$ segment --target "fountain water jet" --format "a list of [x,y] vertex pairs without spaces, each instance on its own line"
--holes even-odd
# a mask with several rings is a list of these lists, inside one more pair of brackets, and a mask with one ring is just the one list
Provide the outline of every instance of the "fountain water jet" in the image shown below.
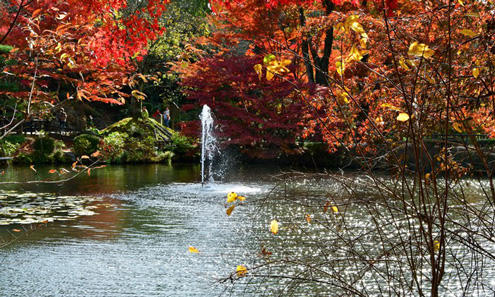
[[[214,125],[214,121],[211,113],[211,109],[207,105],[203,105],[203,108],[200,116],[202,129],[201,142],[201,181],[203,185],[208,175],[208,181],[212,182],[213,181],[212,167],[213,169],[213,160],[217,151],[218,153],[217,142],[213,131]],[[208,167],[206,172],[206,167]]]

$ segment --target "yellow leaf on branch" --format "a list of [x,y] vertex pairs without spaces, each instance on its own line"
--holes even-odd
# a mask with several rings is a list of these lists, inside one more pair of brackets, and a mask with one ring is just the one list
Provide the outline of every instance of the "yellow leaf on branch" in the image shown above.
[[236,200],[238,196],[237,193],[233,192],[229,192],[227,195],[227,203],[231,203],[235,201]]
[[477,67],[472,69],[472,73],[475,78],[479,78],[478,77],[481,71],[480,68]]
[[188,249],[189,252],[192,253],[199,253],[199,250],[196,248],[192,246],[191,245]]
[[226,213],[229,217],[231,215],[235,207],[235,205],[230,206],[226,211]]
[[434,55],[435,51],[431,49],[426,45],[422,43],[414,42],[409,47],[408,55],[419,57],[423,57],[427,59],[432,57]]
[[261,80],[262,76],[262,70],[263,66],[260,64],[256,64],[255,66],[254,64],[254,69],[257,74],[258,74],[259,80]]
[[247,268],[243,265],[238,265],[236,269],[236,273],[237,277],[242,277],[246,276],[247,272],[248,272]]
[[272,220],[270,226],[270,230],[273,234],[277,234],[279,229],[279,225],[277,220]]
[[473,31],[469,29],[464,29],[460,31],[461,34],[472,38],[476,36],[477,34]]
[[403,122],[405,122],[409,120],[409,115],[406,113],[403,112],[401,113],[397,116],[397,120]]

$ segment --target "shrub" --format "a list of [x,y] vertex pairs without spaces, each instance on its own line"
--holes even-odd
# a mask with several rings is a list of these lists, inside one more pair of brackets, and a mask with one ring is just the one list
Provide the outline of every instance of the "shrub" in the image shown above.
[[108,135],[108,136],[104,137],[102,142],[100,143],[99,148],[103,156],[106,161],[114,163],[118,163],[122,162],[124,155],[125,140],[129,137],[127,133],[113,132]]
[[6,140],[0,140],[0,157],[9,156],[11,156],[16,150],[18,146],[18,145],[12,143]]
[[32,159],[30,155],[24,153],[20,153],[20,154],[14,157],[13,162],[15,164],[28,165],[33,163]]
[[47,155],[47,156],[53,153],[55,146],[55,141],[53,138],[47,136],[41,137],[40,137],[35,140],[33,144],[34,151],[42,155]]
[[3,139],[13,144],[20,144],[24,143],[26,139],[24,135],[20,134],[11,134],[7,136]]
[[193,144],[193,139],[183,135],[179,133],[173,133],[170,140],[171,140],[169,144],[165,147],[165,149],[172,152],[177,155],[184,155],[196,149],[196,147],[194,143]]
[[100,138],[94,135],[84,134],[82,134],[74,138],[74,153],[79,156],[84,155],[89,155],[95,152],[98,148],[98,146],[100,142]]
[[34,151],[30,156],[31,159],[33,164],[48,164],[53,162],[53,158],[52,156],[48,154],[44,154],[43,152],[38,151]]

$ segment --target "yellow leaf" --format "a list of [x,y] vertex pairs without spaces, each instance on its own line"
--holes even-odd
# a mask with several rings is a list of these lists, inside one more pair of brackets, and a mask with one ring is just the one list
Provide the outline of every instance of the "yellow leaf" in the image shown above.
[[345,63],[340,61],[337,61],[336,64],[336,70],[338,73],[338,74],[342,76],[345,70]]
[[357,22],[353,22],[350,27],[352,30],[360,34],[365,33],[365,32],[361,24]]
[[21,232],[21,230],[19,229],[12,229],[13,232]]
[[274,73],[267,68],[266,74],[266,78],[269,82],[270,81],[273,79],[274,75]]
[[410,46],[409,48],[408,55],[420,57],[422,56],[428,59],[429,58],[430,58],[434,55],[435,51],[431,49],[426,45],[422,43],[421,44],[417,42],[413,42]]
[[254,64],[254,69],[257,74],[258,74],[259,80],[261,80],[262,76],[262,70],[263,66],[260,64],[256,64],[255,66]]
[[236,198],[240,201],[245,201],[246,199],[247,198],[243,196],[239,196]]
[[397,107],[391,104],[387,103],[383,103],[382,105],[381,103],[381,107],[387,108],[391,110],[398,111],[399,111],[401,110]]
[[192,253],[199,253],[199,250],[197,248],[190,246],[188,249],[189,252]]
[[339,213],[338,207],[336,206],[332,206],[331,208],[334,213]]
[[456,122],[454,122],[452,126],[453,126],[454,130],[455,130],[460,133],[462,133],[463,132],[462,127],[462,125]]
[[236,273],[238,277],[242,277],[246,276],[247,272],[248,272],[247,268],[243,265],[238,265],[236,269]]
[[233,192],[229,192],[227,195],[227,203],[231,203],[235,201],[236,200],[238,196],[237,193]]
[[440,242],[436,240],[433,242],[433,247],[435,252],[437,252],[440,248]]
[[402,57],[399,59],[399,63],[402,68],[406,70],[409,70],[409,68],[406,63],[404,58]]
[[271,221],[270,230],[273,234],[277,234],[279,229],[279,225],[277,220],[273,220]]
[[233,211],[235,207],[235,205],[230,206],[226,211],[226,213],[229,217]]
[[90,157],[86,155],[84,155],[80,157],[82,158],[80,159],[90,159]]
[[34,167],[34,165],[31,165],[30,168],[32,170],[35,172],[37,172],[37,171]]
[[351,61],[362,61],[360,60],[364,57],[363,56],[359,50],[353,45],[350,52],[348,59]]
[[471,38],[476,36],[477,34],[473,31],[469,29],[464,29],[460,31],[460,33],[466,36],[471,37]]
[[287,66],[291,64],[293,62],[289,59],[285,59],[281,61],[280,64],[282,66]]
[[311,223],[311,216],[308,214],[306,214],[305,218],[308,223]]
[[476,78],[479,76],[480,72],[480,68],[473,68],[472,71],[473,76]]
[[409,120],[409,115],[406,113],[402,113],[404,112],[400,113],[397,117],[397,120],[403,122],[405,122]]

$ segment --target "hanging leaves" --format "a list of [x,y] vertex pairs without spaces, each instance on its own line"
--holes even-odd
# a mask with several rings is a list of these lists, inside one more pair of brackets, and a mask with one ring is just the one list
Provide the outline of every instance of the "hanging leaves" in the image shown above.
[[196,248],[192,246],[191,245],[188,249],[189,252],[192,253],[199,253],[199,250]]
[[238,265],[236,268],[236,273],[237,277],[244,277],[246,276],[248,271],[246,267],[247,266],[242,265]]
[[230,206],[226,211],[226,213],[229,217],[231,215],[235,207],[235,205]]
[[402,112],[397,116],[397,120],[401,122],[405,122],[409,120],[409,115],[406,113]]
[[435,51],[431,49],[426,45],[422,43],[414,42],[409,47],[408,55],[419,57],[423,57],[427,59],[431,58],[434,55]]
[[279,230],[279,224],[277,220],[272,220],[270,226],[270,230],[273,234],[277,234]]

